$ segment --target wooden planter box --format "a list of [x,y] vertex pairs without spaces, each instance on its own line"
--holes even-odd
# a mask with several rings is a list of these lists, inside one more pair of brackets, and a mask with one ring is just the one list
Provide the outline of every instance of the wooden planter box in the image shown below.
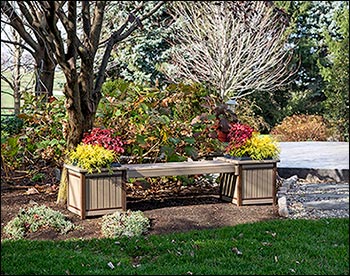
[[220,185],[220,197],[222,200],[229,201],[239,206],[253,204],[276,204],[276,185],[277,163],[280,160],[236,160],[222,157],[219,159],[225,160],[235,165],[235,173],[229,173],[221,174]]
[[112,172],[106,169],[102,170],[101,173],[95,172],[91,174],[84,170],[78,167],[65,164],[64,166],[68,171],[68,191],[67,204],[68,210],[78,215],[84,220],[86,217],[110,214],[118,210],[126,211],[126,194],[125,190],[126,174],[126,168],[116,167],[112,169]]

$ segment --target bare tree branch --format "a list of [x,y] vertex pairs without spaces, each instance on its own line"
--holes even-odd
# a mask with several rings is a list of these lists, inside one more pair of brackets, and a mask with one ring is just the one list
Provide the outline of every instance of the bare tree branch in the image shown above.
[[25,41],[28,44],[35,50],[38,50],[37,44],[33,39],[31,35],[27,32],[24,26],[24,24],[20,17],[17,14],[11,5],[9,5],[8,1],[1,1],[1,9],[6,15],[10,20],[10,21],[6,23],[13,27],[21,36]]
[[[165,4],[166,1],[158,1],[158,3],[147,13],[143,15],[139,18],[137,17],[132,21],[132,25],[127,29],[128,23],[132,20],[131,12],[129,16],[119,28],[116,32],[114,32],[108,41],[106,45],[105,51],[102,60],[96,80],[94,89],[95,93],[100,92],[104,79],[104,73],[107,66],[110,55],[114,45],[118,42],[124,39],[130,35],[130,34],[141,24],[137,22],[141,22],[146,19],[152,16],[161,6]],[[133,12],[140,11],[143,6],[143,1],[139,6],[135,8]]]
[[[178,40],[180,47],[174,49],[172,64],[176,67],[175,73],[167,72],[175,80],[187,79],[196,82],[207,82],[217,89],[222,98],[243,97],[255,91],[272,91],[286,84],[291,78],[292,72],[287,68],[292,57],[291,51],[287,49],[284,34],[286,27],[285,18],[281,18],[281,14],[276,12],[271,5],[264,2],[252,1],[203,1],[199,2],[176,2],[174,9],[175,15],[179,17],[180,26]],[[242,2],[249,2],[249,6],[242,6]]]
[[82,1],[82,12],[83,30],[84,34],[87,39],[90,39],[91,25],[90,20],[90,5],[89,1]]
[[8,44],[17,45],[29,52],[32,55],[34,55],[34,53],[32,49],[28,48],[25,44],[17,42],[18,41],[7,40],[1,39],[1,42]]

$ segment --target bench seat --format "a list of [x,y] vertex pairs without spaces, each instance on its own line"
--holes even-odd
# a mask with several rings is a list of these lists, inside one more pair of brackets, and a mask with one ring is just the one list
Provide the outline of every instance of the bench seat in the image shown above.
[[229,162],[214,159],[214,160],[197,161],[175,162],[161,163],[139,164],[130,164],[122,165],[122,167],[127,169],[127,178],[135,178],[168,176],[185,175],[207,174],[218,173],[238,173],[236,166]]

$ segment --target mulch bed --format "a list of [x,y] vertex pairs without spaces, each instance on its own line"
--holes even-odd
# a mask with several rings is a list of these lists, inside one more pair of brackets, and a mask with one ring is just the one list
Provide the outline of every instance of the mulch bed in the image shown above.
[[[159,179],[153,179],[149,182],[139,181],[127,185],[127,208],[134,211],[141,210],[151,221],[151,227],[147,235],[164,234],[194,230],[216,228],[265,220],[280,219],[277,207],[270,205],[257,205],[237,206],[231,203],[223,201],[219,198],[219,186],[198,177],[195,182],[184,186],[179,181]],[[62,213],[75,224],[81,226],[82,230],[75,230],[63,235],[56,232],[51,229],[43,229],[34,233],[29,233],[25,238],[36,240],[42,239],[61,240],[72,238],[102,238],[101,231],[101,216],[81,220],[80,217],[68,211],[66,205],[60,205],[56,204],[58,184],[52,171],[50,182],[34,184],[24,178],[20,181],[8,183],[2,180],[1,187],[1,239],[6,238],[3,228],[9,221],[15,217],[20,209],[34,204],[45,205]]]

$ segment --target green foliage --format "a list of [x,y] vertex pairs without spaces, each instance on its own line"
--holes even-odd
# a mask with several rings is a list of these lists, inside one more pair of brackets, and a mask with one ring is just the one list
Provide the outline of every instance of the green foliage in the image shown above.
[[[168,14],[167,5],[163,5],[152,18],[152,20],[143,21],[143,28],[138,30],[137,34],[135,33],[131,34],[127,41],[123,41],[118,44],[118,51],[114,53],[109,61],[111,65],[108,74],[112,76],[115,75],[125,80],[140,84],[148,83],[152,85],[156,85],[164,83],[166,79],[161,69],[163,63],[168,60],[168,55],[167,51],[170,46],[169,40],[173,35],[171,24],[172,20],[170,15]],[[120,1],[117,3],[111,3],[110,8],[111,13],[106,13],[106,17],[110,23],[120,20],[125,18],[124,10],[131,10],[134,5],[133,1]],[[149,8],[147,3],[145,3],[147,9]]]
[[68,153],[68,159],[69,157],[68,163],[79,167],[86,170],[90,173],[92,173],[94,169],[101,173],[101,168],[110,168],[112,163],[117,161],[117,157],[116,153],[112,150],[106,149],[99,145],[83,144],[79,144],[76,149]]
[[214,109],[219,101],[204,85],[196,84],[186,85],[182,84],[174,85],[169,85],[163,89],[138,85],[121,80],[106,82],[103,88],[105,98],[100,103],[95,125],[103,127],[116,129],[123,140],[126,155],[134,156],[138,162],[142,162],[146,158],[156,159],[160,158],[166,161],[178,161],[185,160],[189,157],[195,159],[221,151],[222,144],[216,139],[211,138],[215,121]]
[[13,116],[1,117],[1,128],[2,138],[4,135],[4,131],[7,135],[11,136],[20,133],[24,125],[24,121],[16,116],[16,115]]
[[28,92],[23,94],[24,101],[22,106],[21,113],[14,120],[19,123],[14,128],[10,135],[2,135],[1,144],[3,150],[2,155],[2,166],[12,170],[26,170],[35,164],[45,166],[49,164],[56,165],[62,162],[62,158],[66,143],[64,136],[64,131],[66,123],[66,116],[64,110],[63,98],[56,99],[47,103],[36,98]]
[[324,58],[324,47],[322,43],[324,36],[322,32],[323,27],[329,28],[330,32],[335,33],[332,15],[339,7],[341,1],[275,1],[274,3],[283,8],[291,17],[289,32],[289,42],[296,51],[295,59],[295,63],[300,63],[297,77],[292,86],[291,91],[304,91],[310,94],[314,98],[322,97],[322,90],[323,80],[319,73],[319,70],[317,64],[319,60]]
[[[339,119],[336,119],[337,115],[332,116],[334,119],[334,125],[339,125],[344,126],[344,122],[341,118],[348,118],[344,109],[346,105],[346,95],[349,95],[348,90],[342,95],[333,92],[332,100],[335,101],[328,106],[325,102],[330,97],[325,89],[328,85],[320,68],[320,64],[327,64],[328,55],[333,55],[333,51],[326,42],[327,34],[334,39],[339,39],[339,32],[337,24],[333,17],[342,7],[347,5],[347,1],[274,1],[274,4],[281,8],[290,15],[290,24],[288,42],[288,46],[293,48],[295,53],[294,60],[294,66],[298,66],[298,71],[293,82],[284,90],[280,91],[274,91],[273,95],[262,95],[258,93],[253,93],[250,98],[254,99],[259,109],[254,108],[256,114],[262,116],[271,128],[279,123],[286,117],[296,114],[307,114],[312,115],[323,114],[325,118],[330,119],[329,113],[337,113],[336,109],[340,106]],[[343,71],[338,75],[345,74],[349,71],[347,68],[339,69]],[[348,131],[339,129],[339,134],[349,132]],[[348,60],[344,55],[344,64],[348,64]],[[344,19],[344,25],[348,26],[348,22]],[[349,80],[345,78],[347,84]]]
[[326,44],[328,48],[328,53],[326,62],[323,65],[320,61],[318,65],[321,71],[321,74],[326,83],[324,90],[324,94],[326,95],[326,99],[324,102],[325,118],[328,119],[337,132],[337,139],[345,141],[349,141],[349,59],[349,4],[347,1],[345,5],[335,16],[335,21],[338,28],[338,37],[334,39],[326,28],[325,31]]
[[295,115],[285,118],[282,123],[274,127],[271,132],[271,135],[275,136],[279,141],[326,141],[331,138],[331,134],[328,125],[322,116],[318,115]]
[[38,173],[32,176],[34,177],[30,178],[32,179],[30,180],[34,182],[41,181],[45,178],[45,174],[41,173]]
[[112,214],[108,215],[104,215],[102,218],[101,230],[104,237],[113,238],[119,238],[122,236],[132,237],[136,236],[137,237],[147,232],[147,231],[150,226],[150,220],[140,211],[131,211],[129,210],[125,212],[120,212],[118,211]]
[[1,147],[1,155],[4,159],[4,161],[7,160],[15,161],[16,158],[15,158],[19,151],[19,145],[18,140],[19,142],[19,137],[17,136],[13,136],[15,137],[9,137],[6,139],[2,140]]
[[4,228],[4,232],[14,239],[20,239],[25,238],[26,234],[36,232],[43,229],[48,227],[52,228],[62,234],[65,234],[70,231],[76,228],[73,223],[67,220],[63,214],[58,211],[53,210],[45,205],[35,206],[28,208],[22,208],[19,210],[18,215],[9,222]]

